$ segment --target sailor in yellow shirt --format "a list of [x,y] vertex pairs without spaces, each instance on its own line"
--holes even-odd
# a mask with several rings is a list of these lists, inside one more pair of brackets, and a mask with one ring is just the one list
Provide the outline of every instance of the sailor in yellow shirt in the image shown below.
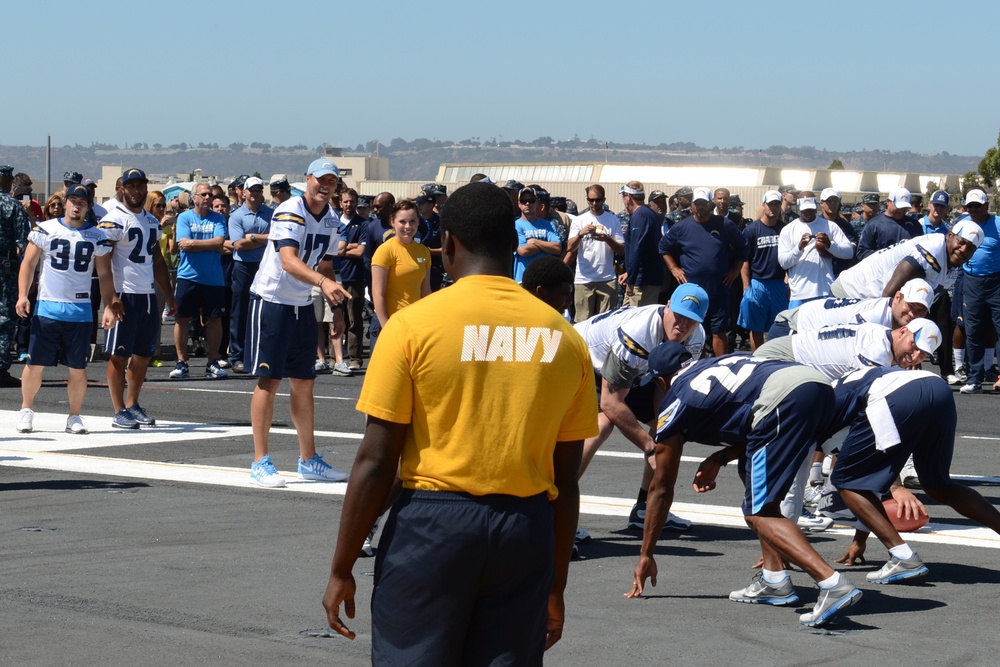
[[378,665],[541,664],[543,650],[561,638],[564,614],[563,596],[579,508],[578,474],[583,440],[598,433],[593,370],[586,344],[565,319],[508,277],[516,239],[507,195],[493,184],[473,183],[456,190],[441,210],[443,268],[458,281],[392,316],[369,367],[357,408],[368,415],[366,431],[349,480],[330,580],[323,600],[331,627],[347,637],[355,637],[338,616],[342,602],[348,618],[353,618],[355,585],[351,571],[364,539],[389,494],[398,470],[404,489],[391,510],[380,541],[372,602],[372,660]]
[[370,332],[370,354],[374,352],[376,342],[381,329],[392,315],[430,293],[430,251],[421,243],[415,240],[420,220],[415,202],[408,200],[402,200],[393,206],[391,224],[395,234],[375,251],[371,264],[371,295],[379,326]]

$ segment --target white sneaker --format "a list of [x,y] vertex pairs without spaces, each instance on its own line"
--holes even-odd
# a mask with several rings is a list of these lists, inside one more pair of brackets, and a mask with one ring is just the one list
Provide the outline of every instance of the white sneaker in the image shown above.
[[912,489],[921,489],[919,479],[913,463],[913,456],[911,455],[907,460],[899,474],[900,479],[904,487]]
[[382,516],[378,516],[372,528],[369,532],[364,541],[361,552],[360,557],[371,557],[375,555],[375,550],[372,542],[378,530]]
[[30,433],[33,429],[33,421],[34,411],[29,408],[20,409],[19,418],[16,427],[16,431],[24,433]]
[[89,432],[85,426],[80,415],[70,415],[67,420],[65,430],[67,433],[76,434],[86,434]]
[[801,529],[813,532],[822,532],[829,528],[833,523],[833,519],[823,516],[818,516],[804,509],[802,516],[798,517],[797,524]]

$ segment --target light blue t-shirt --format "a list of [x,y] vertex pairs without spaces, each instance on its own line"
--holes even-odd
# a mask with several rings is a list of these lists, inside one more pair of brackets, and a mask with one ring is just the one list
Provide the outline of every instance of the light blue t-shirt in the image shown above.
[[[527,245],[528,239],[534,238],[549,242],[560,243],[560,238],[553,228],[550,221],[539,218],[533,223],[521,217],[515,222],[518,238],[518,247]],[[520,283],[526,268],[531,262],[545,254],[541,252],[531,256],[525,257],[515,253],[514,260],[514,274],[513,278],[516,282]]]
[[996,215],[991,215],[988,219],[979,225],[983,231],[983,241],[971,258],[964,266],[964,270],[972,276],[985,276],[1000,273],[1000,233],[998,233],[997,220]]
[[[187,252],[181,249],[177,277],[210,286],[225,286],[220,253],[213,251]],[[178,217],[176,225],[176,238],[178,242],[185,238],[196,240],[210,240],[217,237],[226,238],[226,221],[220,214],[210,211],[203,219],[197,215],[194,210],[187,210]]]

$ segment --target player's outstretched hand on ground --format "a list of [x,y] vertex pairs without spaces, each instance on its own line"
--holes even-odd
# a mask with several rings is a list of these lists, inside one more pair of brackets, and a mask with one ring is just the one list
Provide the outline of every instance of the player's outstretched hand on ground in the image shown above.
[[650,584],[655,588],[657,581],[657,567],[654,559],[649,556],[641,556],[634,572],[633,585],[630,591],[624,594],[626,598],[634,598],[642,596],[646,579],[650,579]]

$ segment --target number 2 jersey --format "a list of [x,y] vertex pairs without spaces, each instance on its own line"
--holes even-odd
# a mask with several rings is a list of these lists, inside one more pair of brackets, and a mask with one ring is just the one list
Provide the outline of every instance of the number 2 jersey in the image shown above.
[[112,246],[103,231],[92,225],[80,228],[67,227],[61,218],[37,223],[28,236],[28,242],[38,247],[41,252],[37,315],[62,321],[72,321],[87,322],[92,321],[91,304],[91,293],[93,261],[96,256],[104,255],[111,251]]
[[119,202],[100,220],[98,227],[113,245],[112,266],[115,290],[120,293],[137,294],[155,294],[155,282],[153,266],[154,253],[162,232],[160,225],[156,218],[144,210],[139,213],[133,213]]
[[312,285],[301,281],[286,272],[283,268],[279,250],[283,247],[295,247],[299,258],[311,269],[316,270],[321,260],[329,254],[335,254],[339,240],[339,217],[328,204],[318,217],[311,212],[302,196],[296,196],[278,206],[273,213],[268,243],[250,291],[265,301],[286,305],[303,306],[311,304],[310,292]]

